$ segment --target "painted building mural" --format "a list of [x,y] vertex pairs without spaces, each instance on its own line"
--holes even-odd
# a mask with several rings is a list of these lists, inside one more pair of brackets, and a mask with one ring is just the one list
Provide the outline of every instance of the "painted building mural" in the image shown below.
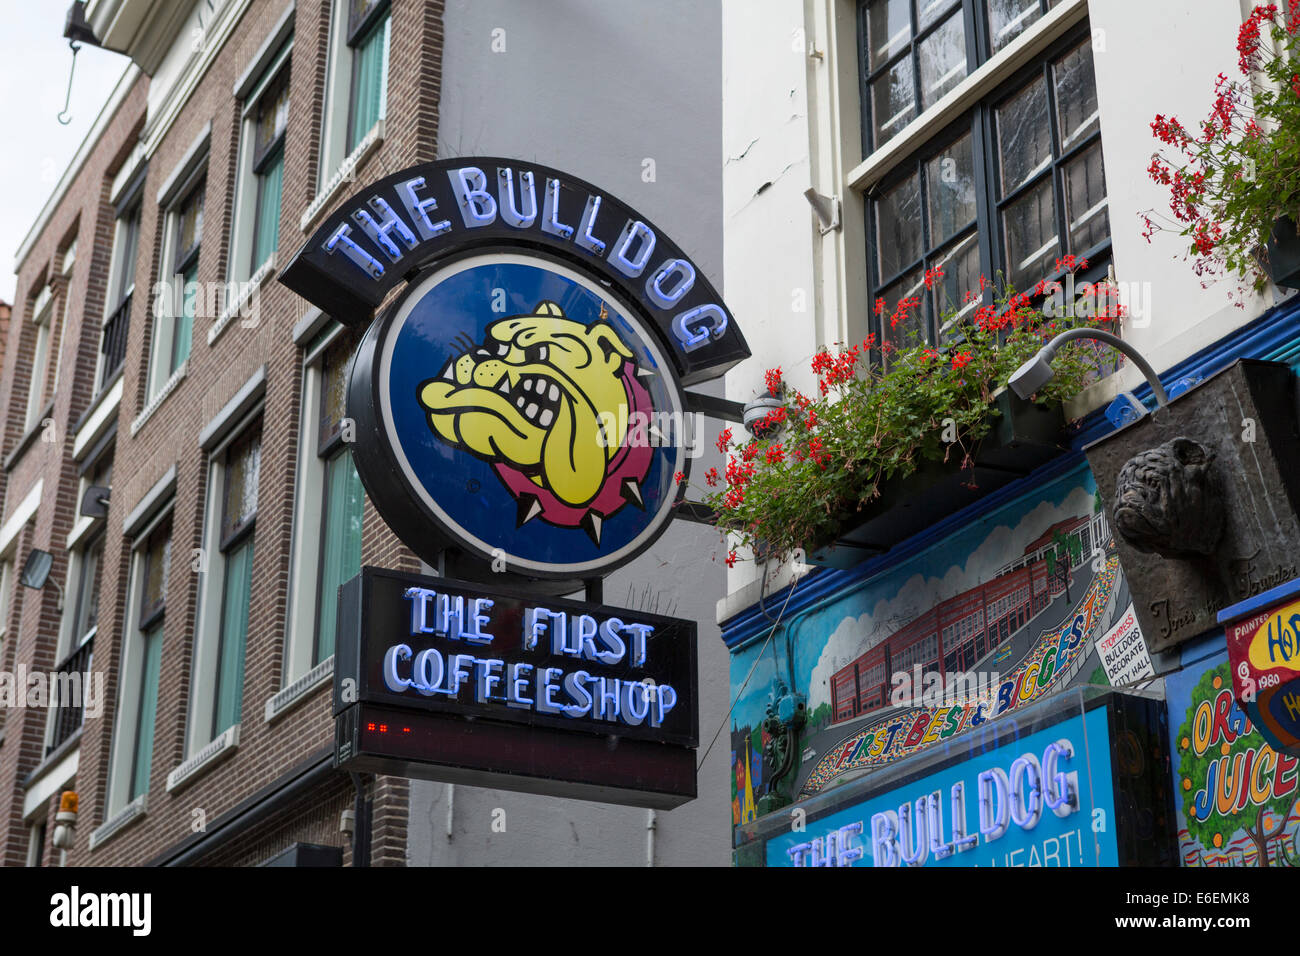
[[1300,760],[1276,752],[1264,740],[1234,698],[1226,648],[1166,678],[1174,793],[1181,861],[1187,866],[1300,866]]
[[[839,596],[797,616],[770,638],[758,640],[734,655],[732,672],[735,726],[751,728],[749,780],[754,780],[755,753],[764,754],[761,791],[752,792],[758,817],[843,780],[959,737],[996,717],[1076,683],[1108,684],[1096,643],[1123,620],[1129,609],[1128,591],[1091,473],[1084,466],[1038,487]],[[733,822],[744,816],[742,753],[733,734]],[[782,709],[800,715],[793,723],[779,720]],[[782,728],[792,740],[782,748],[778,739]]]

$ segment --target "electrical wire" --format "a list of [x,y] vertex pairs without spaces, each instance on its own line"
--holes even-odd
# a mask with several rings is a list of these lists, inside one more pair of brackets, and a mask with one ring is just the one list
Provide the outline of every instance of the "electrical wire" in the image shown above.
[[[794,581],[765,641],[755,658],[754,662],[718,729],[715,733],[697,767],[697,773],[702,767],[718,738],[727,725],[758,664],[762,659],[776,632],[779,627],[787,606],[803,579],[802,577]],[[764,615],[771,619],[764,610]]]

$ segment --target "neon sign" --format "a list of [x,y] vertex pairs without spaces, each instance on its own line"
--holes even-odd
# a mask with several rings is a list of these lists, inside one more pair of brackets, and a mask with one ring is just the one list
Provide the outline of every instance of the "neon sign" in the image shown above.
[[432,711],[514,724],[541,725],[619,737],[632,737],[692,748],[698,743],[693,622],[557,599],[543,599],[500,589],[368,568],[343,588],[335,675],[335,714],[340,714],[356,703],[377,703],[411,710]]

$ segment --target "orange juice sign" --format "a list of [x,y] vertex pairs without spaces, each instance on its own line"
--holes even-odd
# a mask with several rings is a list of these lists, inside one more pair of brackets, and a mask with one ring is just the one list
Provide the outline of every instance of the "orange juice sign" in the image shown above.
[[1228,625],[1226,633],[1228,651],[1234,682],[1234,693],[1252,721],[1275,750],[1300,757],[1300,599]]

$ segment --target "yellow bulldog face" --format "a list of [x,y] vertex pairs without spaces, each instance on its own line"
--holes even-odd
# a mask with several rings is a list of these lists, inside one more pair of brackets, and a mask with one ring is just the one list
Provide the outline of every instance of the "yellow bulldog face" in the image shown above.
[[487,327],[485,341],[448,361],[437,377],[420,386],[419,400],[427,412],[430,426],[442,439],[491,462],[505,462],[519,469],[566,504],[581,507],[594,497],[604,481],[609,462],[624,442],[624,434],[605,434],[603,422],[618,422],[619,431],[626,430],[628,395],[620,374],[624,363],[634,356],[605,322],[588,326],[566,318],[557,303],[541,302],[532,314],[501,319]]

